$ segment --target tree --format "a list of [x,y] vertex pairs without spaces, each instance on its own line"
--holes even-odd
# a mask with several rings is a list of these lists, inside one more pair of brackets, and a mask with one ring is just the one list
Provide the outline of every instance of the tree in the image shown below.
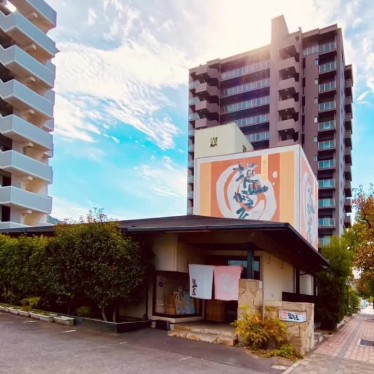
[[355,223],[344,235],[348,243],[349,247],[354,253],[354,264],[361,274],[361,278],[358,282],[358,291],[365,297],[374,296],[374,185],[371,183],[367,191],[361,186],[356,190],[354,195],[353,204],[355,211]]
[[317,275],[318,295],[316,310],[316,319],[320,321],[323,328],[334,329],[337,325],[347,313],[348,287],[348,281],[352,274],[352,260],[353,254],[348,249],[348,242],[343,238],[332,238],[329,245],[321,249],[322,253],[330,264],[330,268],[322,272]]
[[90,211],[85,221],[82,218],[78,224],[64,223],[56,226],[56,234],[51,243],[50,251],[52,266],[57,277],[56,282],[59,286],[57,290],[58,294],[63,295],[70,300],[90,299],[101,309],[103,318],[107,320],[106,312],[109,307],[113,312],[114,321],[119,303],[134,303],[144,299],[148,280],[151,273],[151,253],[143,246],[129,237],[123,236],[116,222],[109,222],[101,210]]

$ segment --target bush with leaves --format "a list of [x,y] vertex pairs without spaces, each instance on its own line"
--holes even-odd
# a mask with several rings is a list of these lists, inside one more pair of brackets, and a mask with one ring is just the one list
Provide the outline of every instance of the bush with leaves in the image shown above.
[[278,349],[283,345],[289,342],[288,329],[286,324],[278,319],[266,315],[263,317],[259,314],[252,313],[248,308],[244,308],[239,319],[235,322],[236,330],[241,342],[247,347],[253,350],[266,349]]
[[81,221],[76,224],[65,223],[56,226],[56,233],[49,248],[50,262],[55,277],[56,293],[69,301],[76,301],[81,305],[85,300],[89,300],[96,304],[101,310],[103,319],[107,320],[106,310],[110,309],[113,313],[113,320],[115,320],[117,309],[120,303],[130,304],[144,300],[147,285],[152,268],[151,264],[152,256],[150,251],[131,238],[123,236],[116,222],[108,222],[105,216],[101,211],[94,211],[89,214],[86,222]]

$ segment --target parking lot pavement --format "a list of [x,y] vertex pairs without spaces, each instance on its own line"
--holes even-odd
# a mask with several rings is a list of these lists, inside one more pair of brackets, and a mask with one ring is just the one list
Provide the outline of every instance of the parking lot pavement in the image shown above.
[[267,373],[272,374],[284,372],[281,366],[277,369],[273,366],[274,360],[258,358],[249,354],[243,349],[185,340],[167,336],[165,331],[150,329],[146,329],[118,335],[95,333],[74,327],[66,327],[12,315],[5,313],[0,313],[0,374],[34,374],[38,373],[69,374],[87,373],[91,374],[102,373],[150,373],[154,374],[163,373],[213,373],[238,374]]

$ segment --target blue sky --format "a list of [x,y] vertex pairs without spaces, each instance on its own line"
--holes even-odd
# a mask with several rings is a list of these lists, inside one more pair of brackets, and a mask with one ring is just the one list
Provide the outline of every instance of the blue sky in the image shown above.
[[270,20],[274,17],[284,13],[290,32],[296,31],[300,25],[304,31],[337,23],[344,31],[346,62],[354,65],[353,150],[353,186],[367,185],[374,180],[373,124],[374,119],[374,3],[370,0],[284,0],[280,1],[218,0],[46,0],[57,11],[58,27],[50,33],[60,51],[53,62],[57,65],[54,144],[55,148],[53,161],[54,181],[49,193],[54,199],[52,215],[59,218],[77,218],[93,207],[103,208],[105,213],[114,218],[124,219],[186,214],[187,121],[188,69],[218,57],[222,58],[270,43]]

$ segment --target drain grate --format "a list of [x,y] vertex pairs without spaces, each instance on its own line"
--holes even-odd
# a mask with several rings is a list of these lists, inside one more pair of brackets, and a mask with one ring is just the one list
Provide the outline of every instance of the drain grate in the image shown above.
[[362,339],[360,341],[360,345],[372,347],[374,347],[374,341]]

